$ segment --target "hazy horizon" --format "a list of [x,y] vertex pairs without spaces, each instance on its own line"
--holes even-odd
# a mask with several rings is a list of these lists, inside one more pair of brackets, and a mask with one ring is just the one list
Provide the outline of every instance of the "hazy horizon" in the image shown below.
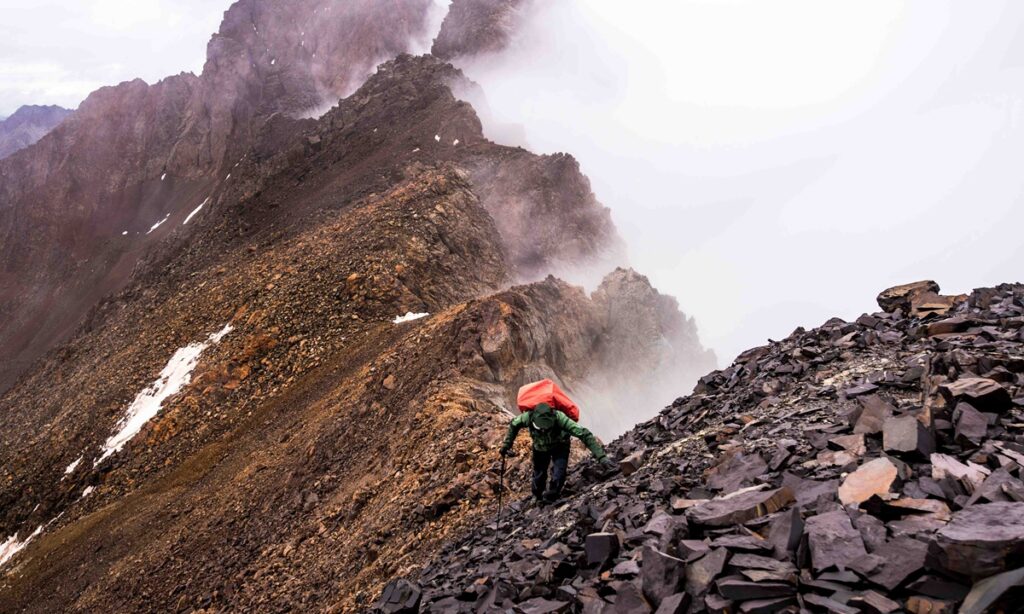
[[564,151],[575,155],[627,241],[632,265],[663,291],[677,296],[682,309],[696,318],[702,338],[727,365],[738,352],[838,316],[850,319],[878,309],[873,297],[886,286],[931,277],[950,293],[1024,278],[1024,245],[1017,233],[1023,226],[1024,95],[1024,5],[1004,1],[968,6],[949,1],[782,2],[684,0],[658,5],[659,19],[612,0],[568,0],[540,8],[507,54],[463,67],[482,87],[490,102],[489,133],[501,137],[500,124],[522,124],[527,146],[540,153]]

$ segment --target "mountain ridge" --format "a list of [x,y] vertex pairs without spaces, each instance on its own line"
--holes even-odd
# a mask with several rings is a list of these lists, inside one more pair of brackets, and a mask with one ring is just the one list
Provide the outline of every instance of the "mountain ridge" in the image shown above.
[[67,118],[74,111],[55,105],[22,105],[9,117],[0,117],[0,159],[5,158],[37,142]]

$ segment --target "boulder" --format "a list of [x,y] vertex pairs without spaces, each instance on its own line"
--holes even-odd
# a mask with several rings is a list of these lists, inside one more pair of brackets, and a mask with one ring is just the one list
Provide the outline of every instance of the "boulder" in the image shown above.
[[852,562],[867,554],[864,544],[859,532],[855,529],[845,511],[840,510],[809,517],[806,522],[806,529],[813,567],[815,571],[822,571],[834,566],[845,568]]
[[935,437],[931,430],[925,426],[914,415],[904,415],[886,420],[883,427],[883,447],[886,451],[917,458],[924,458],[935,452]]
[[594,533],[587,536],[585,540],[585,551],[588,565],[593,566],[598,565],[602,566],[613,559],[618,555],[620,546],[619,537],[613,533]]
[[938,293],[941,289],[935,281],[927,280],[892,287],[882,291],[877,298],[877,302],[883,311],[891,313],[899,310],[909,314],[911,303],[925,293]]
[[623,476],[628,476],[637,471],[642,466],[645,459],[645,455],[643,451],[637,451],[627,456],[619,462],[619,467]]
[[839,500],[844,505],[859,504],[876,495],[884,497],[890,492],[897,482],[898,470],[895,464],[887,458],[877,458],[862,465],[855,471],[847,476],[838,489]]
[[928,544],[910,537],[900,537],[888,542],[873,553],[882,558],[883,563],[868,577],[873,583],[892,591],[901,586],[908,580],[920,573],[924,569],[928,548]]
[[854,433],[867,435],[881,433],[886,421],[893,416],[896,410],[894,406],[877,395],[869,395],[857,399],[862,408],[856,415],[856,419],[853,423]]
[[1024,561],[1024,503],[1012,502],[998,502],[970,506],[953,514],[952,520],[935,534],[929,546],[928,563],[932,568],[977,579],[994,575],[1006,571],[1008,566]]
[[940,390],[946,398],[949,405],[953,406],[960,401],[965,401],[981,412],[1000,413],[1007,411],[1012,408],[1013,403],[1010,393],[1000,384],[992,379],[977,377],[967,377],[941,385]]

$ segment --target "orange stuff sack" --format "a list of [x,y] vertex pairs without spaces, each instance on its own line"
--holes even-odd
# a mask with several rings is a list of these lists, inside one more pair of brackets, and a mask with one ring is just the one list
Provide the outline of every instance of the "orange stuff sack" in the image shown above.
[[517,405],[520,412],[530,411],[538,404],[545,403],[564,414],[574,421],[579,421],[580,411],[577,405],[550,379],[545,379],[540,381],[524,385],[519,389],[517,397]]

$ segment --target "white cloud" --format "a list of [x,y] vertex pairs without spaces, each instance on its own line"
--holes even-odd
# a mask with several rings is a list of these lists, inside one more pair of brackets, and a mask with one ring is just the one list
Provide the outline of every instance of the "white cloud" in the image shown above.
[[490,102],[494,136],[499,122],[524,124],[528,146],[543,152],[567,151],[576,155],[629,244],[632,263],[696,317],[703,336],[726,361],[744,348],[786,335],[798,325],[817,325],[833,315],[853,317],[876,308],[872,297],[887,284],[934,277],[950,292],[1024,277],[1024,245],[1017,236],[1024,225],[1024,130],[1020,121],[1024,100],[1024,4],[1006,0],[970,5],[949,0],[774,0],[679,0],[675,1],[567,0],[544,5],[510,55],[464,67],[482,86]]
[[231,0],[78,0],[2,0],[3,17],[0,21],[0,115],[10,114],[23,104],[57,104],[74,109],[92,90],[138,77],[152,83],[183,71],[201,72],[208,39],[216,30]]

